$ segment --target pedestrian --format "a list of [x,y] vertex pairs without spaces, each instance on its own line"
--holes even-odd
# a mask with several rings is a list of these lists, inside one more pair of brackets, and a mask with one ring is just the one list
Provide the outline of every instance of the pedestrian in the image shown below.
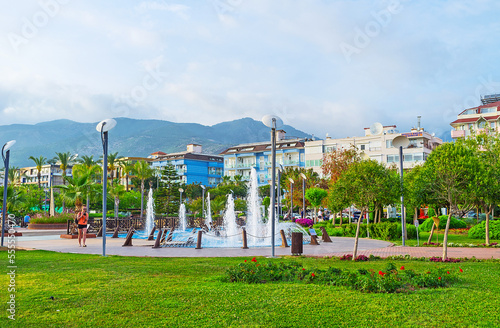
[[24,217],[23,222],[24,220],[24,227],[27,227],[30,221],[30,217],[28,212]]
[[79,246],[82,247],[82,236],[83,238],[83,247],[87,247],[86,244],[87,222],[88,224],[88,215],[86,207],[84,206],[81,211],[77,214],[78,230],[78,236]]
[[321,221],[322,221],[322,213],[321,208],[318,212],[317,217],[318,215],[318,220]]

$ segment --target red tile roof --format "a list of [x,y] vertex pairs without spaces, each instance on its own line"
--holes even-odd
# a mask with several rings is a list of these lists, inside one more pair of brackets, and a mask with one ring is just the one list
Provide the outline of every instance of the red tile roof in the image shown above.
[[451,124],[468,123],[473,123],[477,122],[480,118],[481,117],[472,117],[470,118],[458,119],[450,123]]

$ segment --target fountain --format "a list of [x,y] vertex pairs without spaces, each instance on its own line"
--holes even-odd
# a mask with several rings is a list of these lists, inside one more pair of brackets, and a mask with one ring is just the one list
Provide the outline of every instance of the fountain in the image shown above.
[[210,194],[208,191],[207,196],[207,200],[206,198],[207,206],[205,222],[206,226],[210,228],[212,227],[211,207],[210,198]]
[[[209,229],[203,235],[202,241],[203,247],[240,247],[243,245],[242,238],[242,228],[237,225],[235,210],[234,198],[232,193],[227,195],[226,207],[223,217],[223,226],[220,228],[212,226],[212,221],[210,205],[210,195],[207,196],[207,210],[205,219],[205,223]],[[247,233],[247,243],[249,247],[266,246],[270,246],[272,226],[270,219],[265,220],[261,214],[261,202],[258,192],[257,172],[252,168],[248,184],[247,207],[247,216],[245,229]],[[198,230],[196,228],[192,230],[187,228],[186,207],[182,203],[179,209],[179,226],[176,230],[172,232],[173,240],[178,244],[192,239]],[[287,239],[291,237],[291,232],[301,232],[304,237],[304,241],[309,240],[309,235],[306,230],[296,223],[286,222],[279,222],[279,220],[275,220],[275,246],[281,245],[282,241],[280,230],[284,230]],[[146,232],[142,234],[138,234],[137,238],[142,238],[150,232],[154,224],[154,208],[153,203],[152,190],[150,189],[148,197],[146,220]],[[271,217],[272,210],[271,205],[268,209],[269,217]]]
[[154,226],[154,221],[155,217],[154,208],[153,191],[151,187],[148,194],[148,197],[146,209],[146,220],[145,224],[144,235],[148,236]]
[[186,231],[187,225],[186,212],[186,208],[184,203],[180,205],[179,210],[179,229],[182,231]]

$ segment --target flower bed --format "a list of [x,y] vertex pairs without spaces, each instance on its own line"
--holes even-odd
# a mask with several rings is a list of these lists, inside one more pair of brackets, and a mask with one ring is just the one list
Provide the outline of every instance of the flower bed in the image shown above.
[[460,268],[454,270],[439,268],[423,273],[417,273],[403,266],[398,269],[393,263],[389,263],[383,270],[371,269],[362,269],[352,270],[330,267],[325,270],[314,268],[305,268],[297,262],[279,263],[272,262],[264,263],[259,263],[255,257],[250,261],[246,261],[228,269],[223,280],[227,282],[257,283],[278,282],[297,282],[323,284],[338,286],[344,286],[364,292],[377,293],[389,293],[410,292],[417,289],[445,287],[459,280],[456,274],[462,272]]

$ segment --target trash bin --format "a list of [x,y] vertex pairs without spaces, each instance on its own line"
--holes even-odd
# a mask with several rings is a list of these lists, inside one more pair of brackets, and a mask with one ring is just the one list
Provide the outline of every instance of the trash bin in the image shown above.
[[292,242],[291,251],[292,255],[301,255],[303,252],[303,234],[300,232],[292,232]]

